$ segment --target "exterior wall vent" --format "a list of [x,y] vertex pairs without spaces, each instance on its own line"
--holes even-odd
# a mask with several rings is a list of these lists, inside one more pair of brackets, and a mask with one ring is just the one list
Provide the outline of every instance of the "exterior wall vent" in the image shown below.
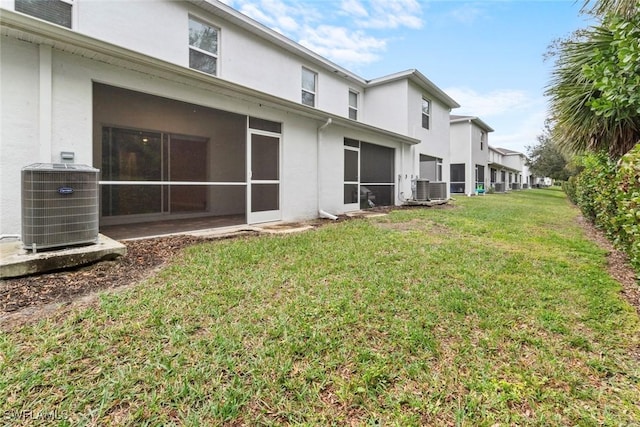
[[426,179],[417,179],[416,182],[416,192],[415,199],[419,201],[425,201],[429,200],[429,183],[430,181]]
[[98,190],[99,170],[85,165],[69,164],[53,164],[37,163],[22,168],[22,240],[25,248],[35,251],[41,249],[96,243],[98,239],[98,223],[99,219],[98,202]]

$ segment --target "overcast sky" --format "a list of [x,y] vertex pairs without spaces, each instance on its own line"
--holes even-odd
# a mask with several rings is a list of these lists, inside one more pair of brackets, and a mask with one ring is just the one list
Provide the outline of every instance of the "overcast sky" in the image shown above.
[[543,130],[547,104],[543,93],[549,82],[552,61],[544,61],[543,56],[551,42],[589,24],[587,18],[578,12],[583,1],[561,0],[475,0],[469,1],[447,0],[223,0],[230,6],[366,79],[372,79],[408,69],[416,68],[463,106],[451,113],[478,116],[496,130],[489,137],[490,145],[526,152],[524,147],[537,144],[536,138]]

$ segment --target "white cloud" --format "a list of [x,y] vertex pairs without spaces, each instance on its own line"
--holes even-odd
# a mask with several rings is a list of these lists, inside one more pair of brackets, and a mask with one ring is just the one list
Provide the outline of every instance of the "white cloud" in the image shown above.
[[422,17],[422,8],[420,4],[417,0],[370,0],[365,2],[358,0],[343,0],[341,6],[341,12],[354,18],[354,24],[359,27],[373,29],[393,29],[401,27],[407,27],[413,29],[421,28],[423,24]]
[[454,114],[471,115],[482,117],[488,117],[501,114],[516,109],[521,109],[527,107],[533,101],[525,91],[519,90],[498,90],[485,93],[480,93],[472,89],[462,87],[446,88],[445,92],[460,104],[461,108],[455,110]]
[[493,146],[515,150],[526,154],[526,146],[533,146],[537,144],[537,136],[543,132],[544,124],[547,113],[544,107],[536,106],[525,114],[520,114],[516,116],[506,115],[500,119],[495,123],[490,124],[496,131],[489,136],[489,143]]
[[246,15],[323,56],[346,67],[356,67],[380,60],[387,45],[387,30],[403,27],[414,29],[422,27],[422,6],[419,0],[324,0],[320,2],[285,0],[224,0]]
[[299,43],[300,44],[340,64],[365,64],[370,63],[379,59],[378,52],[383,51],[386,47],[386,41],[369,36],[360,31],[352,32],[343,27],[324,25],[315,28],[306,27]]
[[366,9],[363,5],[359,0],[343,0],[341,6],[341,11],[350,16],[363,17],[368,17],[369,15]]
[[275,19],[271,16],[263,12],[259,5],[251,3],[247,3],[242,5],[239,10],[244,14],[266,26],[271,27],[275,26]]
[[479,117],[495,130],[489,137],[489,145],[515,150],[526,154],[526,147],[537,144],[537,137],[542,131],[547,114],[545,98],[538,95],[533,95],[524,90],[516,89],[505,89],[489,91],[482,93],[466,87],[452,87],[444,90],[462,106],[452,111],[453,115],[470,115]]
[[467,4],[455,9],[449,12],[448,16],[452,19],[458,22],[465,24],[470,24],[485,16],[485,12],[481,8]]

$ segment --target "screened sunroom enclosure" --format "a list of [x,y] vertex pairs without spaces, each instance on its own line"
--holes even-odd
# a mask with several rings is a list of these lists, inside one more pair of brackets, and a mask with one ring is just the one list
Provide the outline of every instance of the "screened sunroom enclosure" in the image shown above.
[[365,209],[377,206],[389,206],[394,205],[395,198],[394,169],[394,149],[348,138],[344,138],[344,203],[348,210]]
[[239,224],[275,220],[280,219],[281,124],[264,120],[96,83],[94,87],[94,165],[101,169],[101,225],[108,225],[208,217],[226,217]]

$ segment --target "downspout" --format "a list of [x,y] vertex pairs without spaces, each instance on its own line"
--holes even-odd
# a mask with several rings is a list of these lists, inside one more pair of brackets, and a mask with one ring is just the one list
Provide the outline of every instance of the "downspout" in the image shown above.
[[328,126],[332,124],[332,119],[328,118],[326,122],[318,128],[317,133],[317,189],[318,193],[317,198],[318,213],[320,218],[324,218],[333,220],[337,220],[338,217],[323,210],[320,201],[322,192],[321,189],[322,184],[321,173],[322,170],[321,165],[321,134]]
[[470,148],[470,161],[469,163],[470,167],[469,172],[470,172],[469,176],[471,181],[471,185],[467,194],[469,196],[473,195],[475,192],[476,183],[475,185],[475,166],[473,162],[473,130],[472,121],[470,118],[469,122]]

